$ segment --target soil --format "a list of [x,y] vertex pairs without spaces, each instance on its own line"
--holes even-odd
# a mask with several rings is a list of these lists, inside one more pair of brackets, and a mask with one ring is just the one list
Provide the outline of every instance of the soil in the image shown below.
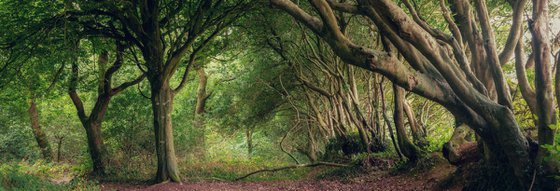
[[[328,180],[317,180],[309,176],[305,180],[289,181],[248,182],[235,182],[213,181],[194,182],[172,183],[172,182],[153,185],[125,184],[117,183],[103,183],[101,186],[103,191],[118,190],[139,190],[150,191],[171,190],[214,191],[271,190],[295,190],[299,191],[324,190],[332,191],[343,190],[357,191],[364,190],[401,191],[430,190],[443,190],[438,185],[448,177],[455,172],[456,168],[448,163],[438,163],[432,168],[424,172],[403,172],[395,174],[391,173],[387,170],[378,170],[352,178],[345,180],[330,179]],[[444,190],[461,190],[461,186],[455,186]],[[318,174],[317,170],[313,170],[310,174]]]

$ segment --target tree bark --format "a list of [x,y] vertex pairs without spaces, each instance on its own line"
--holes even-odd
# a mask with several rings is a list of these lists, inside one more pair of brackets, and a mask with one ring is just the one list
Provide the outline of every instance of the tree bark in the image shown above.
[[177,164],[174,145],[172,127],[172,120],[173,100],[174,96],[172,91],[170,88],[168,80],[155,80],[150,77],[151,91],[151,98],[153,114],[153,123],[154,127],[156,148],[158,163],[156,178],[156,182],[163,182],[169,180],[176,182],[180,182],[181,181]]
[[532,114],[536,114],[537,113],[536,98],[536,94],[530,84],[527,78],[525,66],[525,56],[523,50],[524,44],[522,40],[520,40],[517,45],[515,52],[516,56],[515,57],[515,65],[516,75],[520,92],[522,96],[526,102]]
[[35,98],[31,98],[29,101],[29,107],[28,112],[30,117],[31,123],[31,127],[33,131],[34,136],[37,142],[42,154],[44,159],[47,161],[52,161],[53,157],[51,148],[46,135],[43,131],[40,125],[39,120],[39,114],[37,109],[37,105],[35,101]]
[[311,163],[313,163],[317,162],[317,148],[315,139],[314,135],[312,131],[310,119],[307,116],[307,128],[308,144],[307,155]]
[[[535,60],[535,82],[536,100],[538,135],[539,145],[554,145],[555,132],[553,131],[552,126],[557,125],[556,113],[556,109],[554,105],[554,100],[552,80],[552,63],[550,54],[551,50],[548,22],[548,0],[533,0],[533,20],[530,24],[530,30],[533,37],[533,53]],[[539,147],[536,163],[540,169],[542,178],[540,178],[541,187],[550,189],[544,186],[553,182],[549,176],[559,173],[560,168],[559,161],[555,160],[545,161],[545,157],[550,155],[548,150]]]
[[410,162],[415,163],[421,156],[421,152],[410,140],[407,135],[404,124],[404,89],[403,89],[395,84],[393,84],[394,104],[394,118],[393,118],[395,125],[396,133],[398,141],[399,147],[404,156],[408,158]]
[[386,125],[387,125],[390,136],[392,142],[396,152],[401,160],[402,158],[403,160],[403,155],[395,137],[393,131],[389,118],[386,112],[386,108],[383,84],[381,83],[379,84],[381,101],[382,106],[382,110],[381,111]]
[[[78,117],[86,132],[88,147],[93,164],[92,175],[104,175],[106,167],[106,152],[101,133],[102,123],[112,97],[130,86],[138,83],[144,79],[145,75],[141,75],[141,76],[132,81],[126,82],[115,88],[112,88],[112,77],[115,72],[119,70],[123,62],[122,54],[124,50],[124,47],[117,43],[116,59],[112,66],[107,69],[106,68],[108,61],[108,52],[101,53],[98,58],[99,70],[100,77],[99,75],[97,94],[97,98],[89,115],[86,115],[83,103],[76,90],[78,85],[79,69],[77,61],[72,64],[71,80],[69,90],[69,95],[77,111]],[[74,45],[77,46],[78,42]]]
[[196,136],[195,141],[197,144],[194,149],[195,153],[200,156],[203,161],[206,156],[206,139],[205,134],[206,136],[205,125],[205,107],[207,100],[210,96],[206,93],[207,81],[207,76],[203,68],[199,68],[197,72],[198,73],[199,81],[197,93],[197,100],[195,108],[194,125],[195,130],[198,131],[198,136]]
[[61,160],[62,155],[61,154],[62,145],[64,137],[62,136],[57,136],[59,137],[55,137],[58,139],[57,144],[57,162],[60,162]]
[[422,148],[426,147],[429,144],[426,139],[426,136],[422,131],[419,126],[420,126],[415,116],[411,106],[410,105],[406,99],[404,99],[403,106],[405,112],[411,129],[411,133],[413,138],[414,143],[419,147]]
[[86,131],[88,145],[88,149],[92,160],[93,168],[92,174],[97,175],[104,175],[106,171],[106,152],[104,144],[101,133],[101,122],[89,122],[83,125]]
[[248,127],[246,129],[246,136],[247,146],[247,150],[249,158],[252,156],[254,147],[253,142],[253,138],[252,140],[253,133],[252,128]]

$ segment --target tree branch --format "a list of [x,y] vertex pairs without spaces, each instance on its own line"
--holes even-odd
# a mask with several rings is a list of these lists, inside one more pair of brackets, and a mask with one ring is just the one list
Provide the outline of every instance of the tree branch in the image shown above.
[[139,83],[145,79],[146,75],[144,72],[142,75],[138,76],[135,80],[126,82],[122,84],[117,87],[112,89],[110,95],[112,96],[117,94],[121,92],[125,89],[131,86]]
[[306,167],[328,166],[337,167],[350,167],[350,165],[334,163],[326,162],[315,162],[317,163],[304,164],[300,164],[285,166],[271,169],[267,168],[255,171],[243,176],[237,178],[233,181],[238,181],[246,178],[250,176],[258,173],[267,172],[274,172],[289,169],[299,168]]
[[515,48],[518,43],[517,43],[521,38],[522,34],[523,22],[523,13],[527,0],[517,0],[513,7],[513,13],[512,24],[506,42],[502,51],[499,55],[500,65],[504,65],[510,60],[514,53]]

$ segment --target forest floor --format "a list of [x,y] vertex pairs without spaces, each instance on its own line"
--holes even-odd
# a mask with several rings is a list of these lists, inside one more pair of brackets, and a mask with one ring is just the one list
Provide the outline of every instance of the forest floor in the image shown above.
[[[192,182],[186,181],[182,183],[165,183],[153,185],[143,184],[103,183],[101,185],[102,190],[145,190],[149,191],[170,190],[191,190],[202,191],[225,190],[299,190],[350,190],[354,191],[367,190],[400,191],[427,190],[442,190],[439,185],[447,178],[454,173],[456,168],[446,162],[437,162],[429,170],[417,171],[413,170],[409,171],[393,172],[389,170],[371,170],[366,173],[362,173],[356,176],[349,178],[341,178],[333,177],[325,179],[317,179],[316,175],[320,173],[328,167],[317,167],[309,173],[305,179],[290,181],[257,181],[259,182],[243,181],[234,182],[228,181],[212,181]],[[461,186],[454,186],[444,190],[461,190]]]

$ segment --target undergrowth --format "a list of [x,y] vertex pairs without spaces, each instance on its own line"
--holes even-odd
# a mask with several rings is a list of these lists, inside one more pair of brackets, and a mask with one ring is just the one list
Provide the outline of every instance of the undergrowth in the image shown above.
[[47,191],[51,190],[55,191],[62,190],[100,190],[100,188],[93,182],[80,178],[74,178],[67,182],[62,181],[68,177],[74,177],[75,175],[71,165],[46,163],[40,160],[32,164],[26,162],[22,162],[14,163],[16,162],[1,164],[0,167],[0,190],[16,190],[26,191],[43,190]]

